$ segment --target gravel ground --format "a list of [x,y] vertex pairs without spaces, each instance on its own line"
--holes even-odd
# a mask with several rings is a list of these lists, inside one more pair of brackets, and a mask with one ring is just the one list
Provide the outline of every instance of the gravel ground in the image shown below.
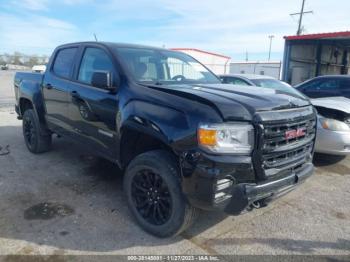
[[350,158],[318,156],[315,161],[317,168],[315,174],[299,188],[265,208],[234,217],[218,213],[202,212],[193,227],[179,236],[171,239],[158,239],[143,232],[135,223],[126,206],[122,190],[122,173],[113,164],[89,155],[83,150],[63,138],[54,138],[53,150],[44,154],[36,155],[29,153],[25,146],[22,135],[21,124],[13,110],[12,72],[0,72],[0,247],[0,255],[23,254],[150,254],[195,254],[228,255],[233,254],[250,255],[255,254],[350,255]]

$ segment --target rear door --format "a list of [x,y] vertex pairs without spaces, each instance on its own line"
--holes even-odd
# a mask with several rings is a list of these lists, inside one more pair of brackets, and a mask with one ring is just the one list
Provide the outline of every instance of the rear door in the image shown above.
[[75,84],[69,89],[69,117],[71,125],[71,129],[77,139],[94,150],[114,159],[117,157],[117,143],[116,120],[118,109],[118,94],[114,92],[105,89],[94,87],[91,83],[93,72],[102,71],[107,71],[111,73],[112,81],[116,78],[117,73],[110,53],[102,47],[96,46],[85,46],[80,60],[80,64],[77,68],[75,75]]
[[73,72],[74,62],[78,52],[78,46],[73,46],[60,49],[54,54],[53,62],[50,65],[44,76],[42,90],[46,112],[46,119],[48,123],[55,131],[59,132],[66,133],[69,128],[68,118],[68,95],[71,88]]
[[339,79],[335,78],[319,78],[306,83],[298,88],[298,90],[305,94],[307,96],[311,98],[329,97],[340,96],[340,84]]

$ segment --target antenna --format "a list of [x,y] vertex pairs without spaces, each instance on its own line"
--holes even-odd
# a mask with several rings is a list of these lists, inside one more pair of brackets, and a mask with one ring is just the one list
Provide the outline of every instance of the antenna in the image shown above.
[[93,35],[95,39],[96,42],[98,42],[98,41],[97,37],[95,33],[93,33]]

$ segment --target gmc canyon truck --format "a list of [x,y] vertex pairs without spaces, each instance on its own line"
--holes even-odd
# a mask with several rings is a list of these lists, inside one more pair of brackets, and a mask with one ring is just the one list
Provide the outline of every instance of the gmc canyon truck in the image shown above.
[[208,69],[190,56],[180,52],[144,46],[98,42],[82,42],[63,45],[55,49],[44,74],[34,73],[16,73],[14,83],[18,118],[23,120],[23,133],[26,146],[33,153],[41,153],[50,149],[53,134],[69,138],[83,145],[93,153],[112,161],[125,171],[123,185],[127,202],[132,214],[143,229],[156,236],[166,237],[178,234],[187,228],[194,219],[198,209],[209,210],[219,210],[235,216],[243,211],[264,206],[272,200],[292,190],[313,173],[312,157],[316,132],[316,114],[308,99],[297,92],[287,92],[279,90],[224,84]]

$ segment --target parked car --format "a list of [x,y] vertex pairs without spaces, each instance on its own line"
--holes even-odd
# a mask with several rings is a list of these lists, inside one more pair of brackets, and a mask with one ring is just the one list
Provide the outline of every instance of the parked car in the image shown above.
[[307,98],[300,93],[300,92],[296,90],[290,85],[289,84],[272,77],[264,75],[246,74],[228,74],[224,75],[219,75],[219,77],[222,83],[227,84],[240,85],[242,89],[245,86],[256,86],[283,92],[287,92],[294,95],[305,98]]
[[118,164],[125,172],[123,186],[129,208],[141,227],[152,234],[163,237],[179,234],[191,224],[198,209],[222,211],[236,216],[249,207],[259,208],[296,187],[313,173],[312,159],[316,128],[316,113],[309,100],[303,96],[291,95],[271,89],[265,91],[255,87],[242,88],[231,85],[223,85],[215,75],[193,58],[183,53],[164,49],[134,45],[97,42],[83,42],[63,45],[55,49],[44,74],[32,73],[16,73],[14,81],[16,97],[16,111],[23,124],[24,140],[29,152],[40,153],[50,150],[52,133],[69,138],[79,143],[92,152]]
[[46,65],[34,65],[32,68],[32,72],[40,73],[44,73],[46,70]]
[[303,93],[307,96],[311,98],[332,97],[337,97],[342,96],[350,99],[350,75],[331,75],[329,76],[321,76],[313,78],[300,84],[295,86],[296,89]]
[[290,85],[275,78],[268,76],[264,75],[248,74],[228,74],[224,75],[219,75],[220,80],[221,79],[222,83],[238,85],[243,85],[256,86],[272,88],[282,88],[282,89],[286,86],[290,86]]
[[319,98],[310,100],[316,108],[318,112],[317,136],[315,148],[315,151],[319,153],[323,153],[335,155],[346,155],[350,154],[350,100],[346,98],[342,97],[330,97],[326,98]]
[[[317,137],[316,138],[315,152],[337,155],[345,155],[350,154],[350,100],[343,97],[326,98],[312,99],[311,102],[316,108],[318,112]],[[252,75],[221,75],[220,78],[223,82],[230,83],[242,83],[239,81],[245,81],[245,84],[254,85],[267,88],[273,88],[294,93],[296,92],[291,86],[283,82],[268,76]]]

